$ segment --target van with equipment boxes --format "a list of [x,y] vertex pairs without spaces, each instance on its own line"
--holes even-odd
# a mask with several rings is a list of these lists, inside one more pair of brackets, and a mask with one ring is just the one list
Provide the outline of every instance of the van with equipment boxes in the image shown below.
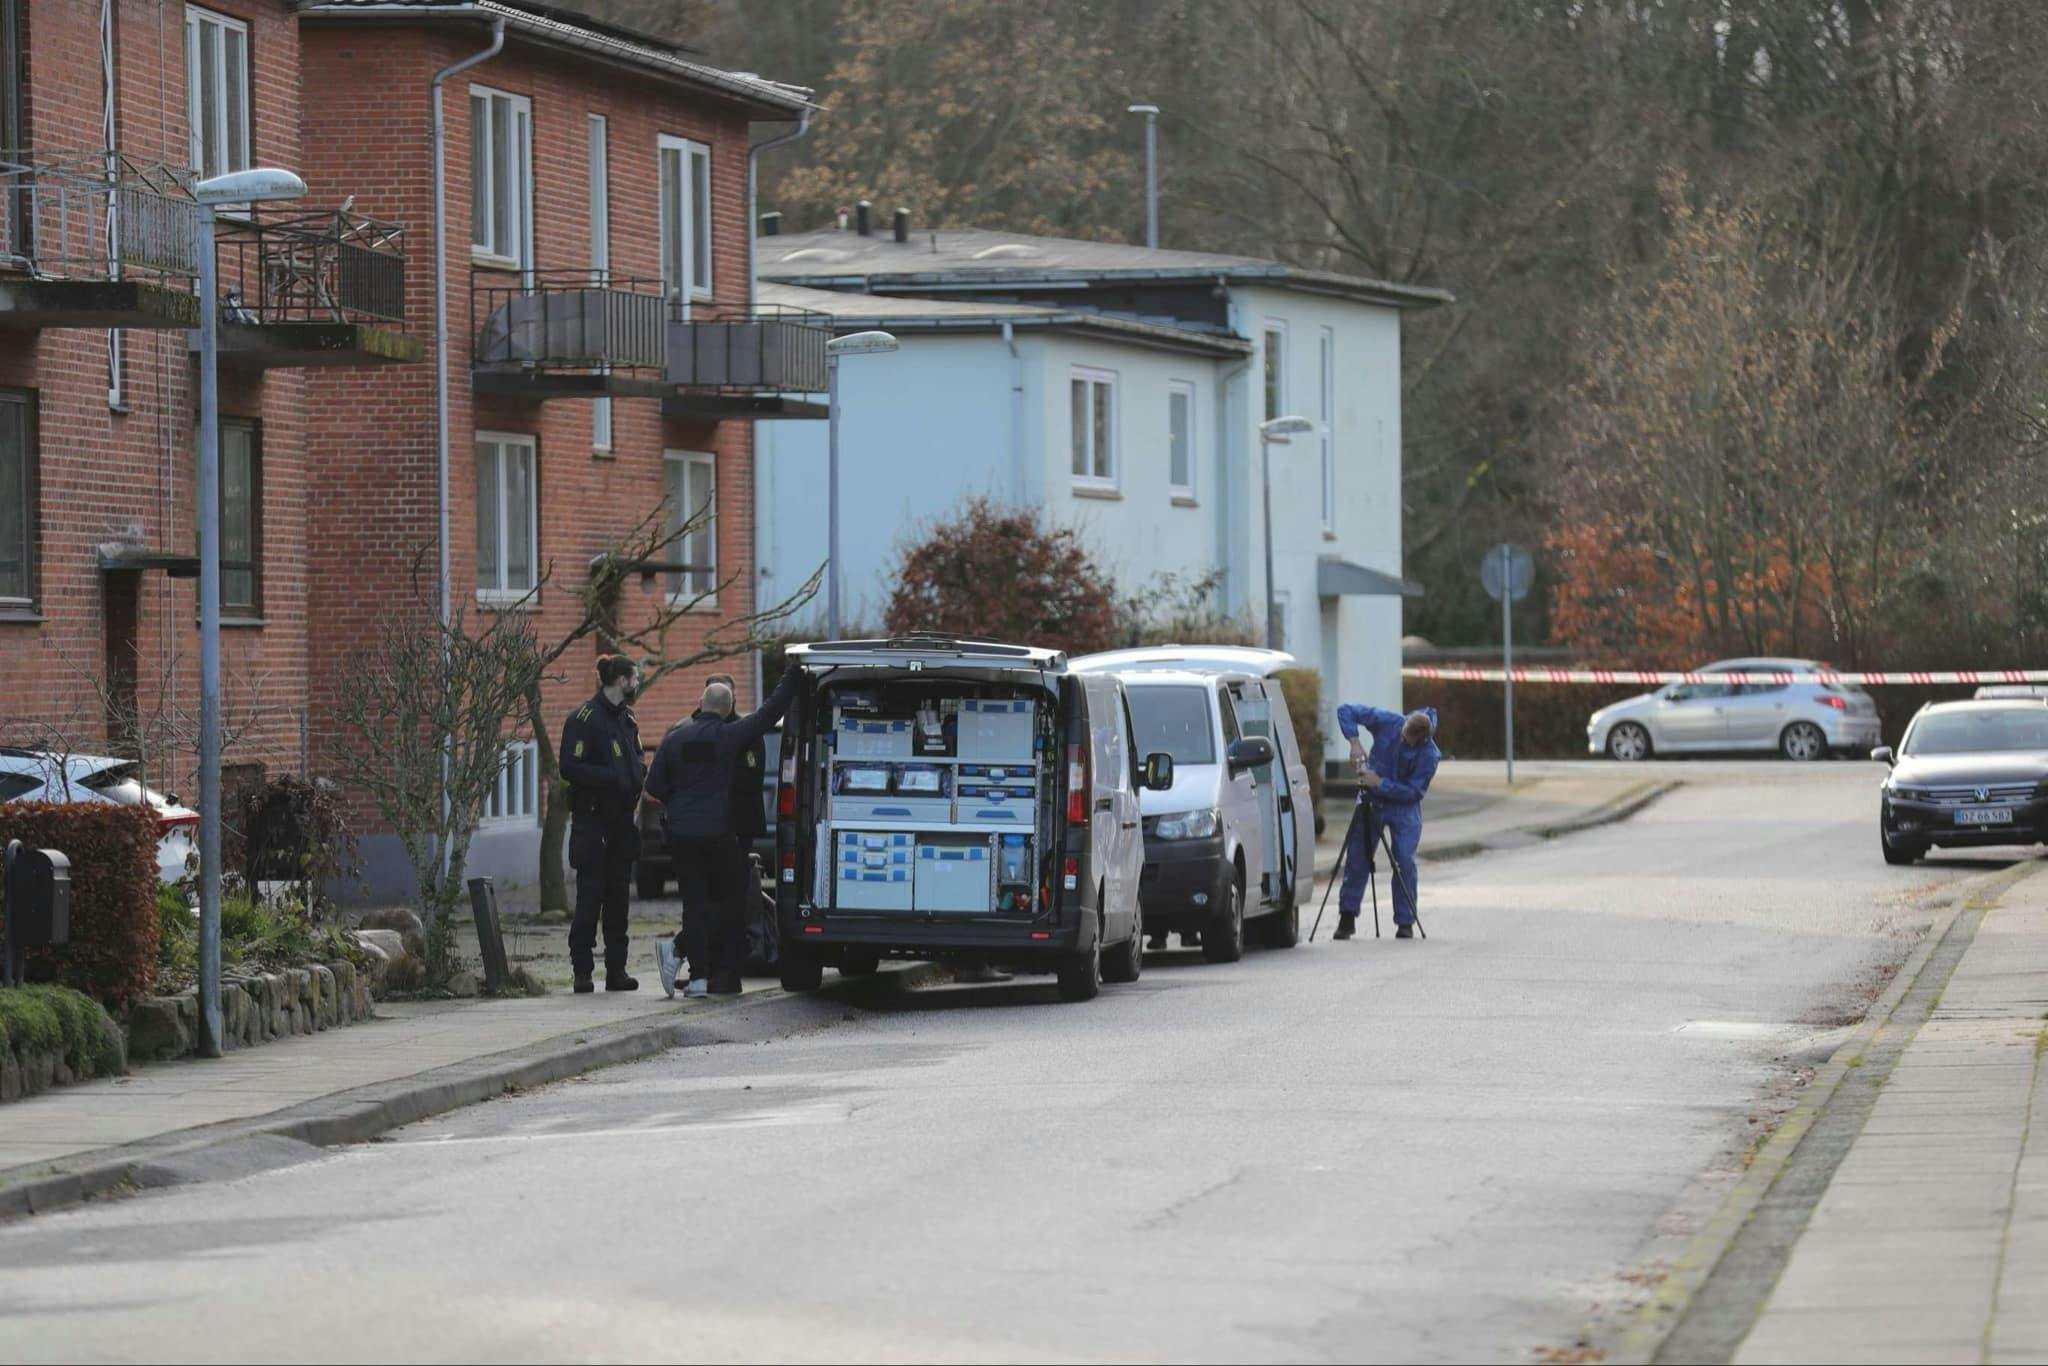
[[785,660],[805,677],[784,723],[777,800],[776,896],[782,985],[792,991],[816,990],[828,965],[850,974],[872,972],[883,957],[984,961],[1020,972],[1054,972],[1064,1000],[1089,1000],[1103,981],[1135,981],[1142,967],[1143,929],[1138,900],[1143,854],[1139,790],[1172,787],[1172,759],[1163,753],[1139,758],[1124,689],[1115,678],[1075,676],[1058,651],[944,636],[792,645]]

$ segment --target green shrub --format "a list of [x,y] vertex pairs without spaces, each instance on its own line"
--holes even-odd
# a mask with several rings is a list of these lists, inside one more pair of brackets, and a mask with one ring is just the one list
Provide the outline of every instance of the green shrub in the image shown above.
[[123,1070],[121,1042],[117,1027],[97,1002],[77,991],[52,984],[0,989],[0,1047],[27,1046],[62,1054],[69,1069],[80,1078],[116,1074]]
[[197,974],[198,922],[189,891],[184,886],[164,886],[159,888],[157,905],[159,928],[157,968],[155,989],[158,994],[175,992],[193,984]]
[[1317,834],[1321,834],[1324,827],[1325,767],[1324,756],[1326,737],[1323,722],[1324,715],[1322,680],[1318,671],[1305,668],[1283,670],[1273,676],[1281,686],[1301,754],[1308,771],[1316,819]]
[[159,833],[152,809],[106,803],[54,803],[18,802],[0,806],[0,848],[10,839],[65,853],[71,864],[70,943],[27,950],[27,967],[31,980],[63,983],[117,1007],[152,992],[159,956],[158,871],[156,859]]

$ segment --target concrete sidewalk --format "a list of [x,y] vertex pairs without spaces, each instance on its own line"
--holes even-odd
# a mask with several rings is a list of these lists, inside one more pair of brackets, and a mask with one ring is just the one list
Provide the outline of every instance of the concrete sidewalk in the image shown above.
[[1737,1362],[2016,1362],[2048,1360],[2048,1089],[2042,1078],[2048,1031],[2048,879],[2039,863],[1983,915],[1935,1006],[1885,1080],[1866,1121],[1823,1190],[1753,1325],[1732,1358]]
[[[1519,764],[1515,784],[1508,787],[1500,761],[1443,761],[1424,803],[1424,831],[1419,858],[1439,860],[1470,857],[1495,849],[1527,846],[1561,835],[1627,818],[1681,784],[1677,778],[1631,765]],[[1351,813],[1350,798],[1332,798],[1325,805],[1326,829],[1315,854],[1317,878],[1327,877],[1334,868]]]

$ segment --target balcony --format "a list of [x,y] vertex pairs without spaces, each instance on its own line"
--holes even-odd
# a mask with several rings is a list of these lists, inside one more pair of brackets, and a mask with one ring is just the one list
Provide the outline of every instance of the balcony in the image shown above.
[[242,370],[416,363],[425,355],[421,339],[405,334],[405,264],[402,229],[345,211],[271,213],[255,210],[219,216],[215,231],[220,302],[219,353],[223,368]]
[[198,323],[198,305],[190,287],[199,267],[197,209],[189,191],[190,174],[178,168],[136,162],[118,153],[94,151],[70,154],[0,153],[0,328],[190,328]]
[[608,277],[586,270],[532,272],[526,284],[485,283],[508,278],[502,271],[485,270],[472,277],[473,385],[478,394],[542,401],[558,398],[643,397],[661,399],[664,415],[695,419],[824,416],[823,405],[791,397],[825,388],[825,344],[831,333],[824,316],[786,308],[753,308],[703,301],[686,306],[664,297],[658,282]]

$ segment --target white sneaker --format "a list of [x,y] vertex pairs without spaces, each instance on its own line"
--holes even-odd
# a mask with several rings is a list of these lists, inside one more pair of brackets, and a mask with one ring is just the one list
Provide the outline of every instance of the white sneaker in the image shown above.
[[683,994],[686,999],[699,999],[707,997],[709,993],[708,979],[700,978],[692,978],[688,982]]
[[677,955],[671,942],[663,940],[656,943],[658,974],[665,996],[673,999],[678,966]]

